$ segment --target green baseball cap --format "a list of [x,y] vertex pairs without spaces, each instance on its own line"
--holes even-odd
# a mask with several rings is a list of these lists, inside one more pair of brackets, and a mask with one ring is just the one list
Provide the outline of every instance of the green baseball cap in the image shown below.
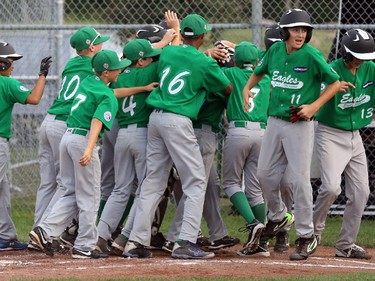
[[124,68],[130,65],[131,61],[127,59],[123,60],[120,60],[116,52],[115,52],[111,50],[102,50],[93,56],[91,63],[95,71],[100,71],[115,70]]
[[213,28],[212,27],[208,25],[205,19],[201,16],[197,14],[190,14],[184,18],[181,22],[180,27],[180,31],[182,35],[190,37],[198,36],[207,32],[211,30]]
[[104,42],[108,40],[109,40],[110,36],[103,36],[93,28],[91,27],[83,27],[75,32],[70,39],[70,44],[75,50],[80,51],[89,47],[93,45],[96,45]]
[[234,55],[234,59],[237,65],[237,66],[241,67],[245,64],[248,63],[255,64],[259,56],[258,55],[258,48],[253,44],[252,43],[244,41],[237,45],[236,44]]
[[123,51],[123,56],[128,59],[132,61],[137,60],[141,58],[148,58],[156,56],[160,54],[162,50],[161,49],[153,48],[153,47],[149,41],[145,39],[136,39],[129,42],[124,46]]

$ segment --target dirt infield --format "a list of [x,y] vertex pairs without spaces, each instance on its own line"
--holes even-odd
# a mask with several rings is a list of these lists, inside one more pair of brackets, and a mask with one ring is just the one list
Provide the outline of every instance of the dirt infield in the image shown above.
[[[369,260],[359,260],[339,258],[334,258],[334,248],[319,247],[314,255],[307,260],[297,262],[288,260],[288,255],[293,249],[284,254],[276,254],[271,249],[271,257],[240,257],[234,252],[241,247],[234,247],[228,249],[217,251],[215,258],[207,260],[179,260],[171,258],[170,254],[157,250],[153,251],[154,258],[148,259],[131,259],[119,257],[113,257],[98,260],[88,259],[72,259],[70,255],[57,254],[52,259],[41,252],[29,251],[0,252],[0,280],[27,279],[66,278],[93,280],[116,278],[159,278],[163,279],[192,278],[202,278],[207,279],[215,277],[240,278],[269,277],[289,277],[293,275],[310,275],[343,274],[354,272],[362,272],[375,273],[375,259]],[[370,249],[370,253],[374,254],[374,250]]]

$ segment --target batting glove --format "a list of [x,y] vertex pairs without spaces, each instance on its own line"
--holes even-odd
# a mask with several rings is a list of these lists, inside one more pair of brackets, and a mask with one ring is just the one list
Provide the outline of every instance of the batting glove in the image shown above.
[[43,58],[40,64],[40,70],[38,75],[40,76],[43,75],[46,77],[47,77],[51,62],[52,62],[51,57],[50,55],[49,57],[47,57]]

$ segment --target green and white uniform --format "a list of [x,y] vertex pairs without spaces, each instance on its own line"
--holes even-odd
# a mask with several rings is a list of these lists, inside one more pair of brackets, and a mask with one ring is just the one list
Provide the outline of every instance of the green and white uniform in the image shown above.
[[134,226],[129,239],[138,242],[143,245],[150,245],[151,226],[157,205],[164,192],[173,162],[174,163],[181,179],[183,191],[186,197],[183,220],[179,239],[195,243],[200,226],[206,186],[206,177],[202,158],[199,147],[193,128],[191,119],[196,120],[207,92],[220,92],[228,86],[229,82],[213,59],[201,53],[192,46],[184,44],[180,46],[168,46],[164,48],[158,63],[159,87],[152,91],[146,102],[155,109],[150,116],[148,131],[147,156],[147,174],[141,186],[139,201],[136,212]]
[[96,224],[95,226],[100,197],[100,179],[101,175],[98,148],[94,149],[89,165],[85,166],[81,166],[79,162],[84,152],[87,145],[92,119],[99,119],[103,124],[102,131],[99,136],[103,136],[104,130],[110,130],[117,112],[118,105],[117,100],[112,90],[98,77],[94,75],[83,80],[76,93],[67,122],[68,128],[61,141],[60,148],[61,182],[66,191],[56,202],[51,211],[46,218],[40,225],[49,237],[58,236],[78,213],[79,227],[78,235],[75,241],[74,248],[84,251],[89,251],[94,250],[98,238]]
[[[146,171],[147,126],[152,109],[145,102],[150,93],[144,92],[124,98],[118,99],[118,109],[117,118],[120,129],[116,140],[114,158],[115,180],[115,187],[107,201],[98,225],[99,236],[107,240],[111,239],[111,234],[115,231],[121,219],[130,196],[134,194],[139,185],[144,179]],[[132,87],[145,86],[158,80],[157,73],[157,63],[152,63],[144,68],[135,68],[129,67],[119,76],[117,81],[110,86],[113,88],[128,88]],[[128,220],[129,224],[132,219]]]
[[269,76],[265,76],[252,90],[255,97],[250,100],[251,106],[248,112],[243,112],[242,90],[253,72],[252,68],[242,68],[235,67],[224,69],[224,72],[231,82],[233,86],[232,92],[228,99],[227,112],[227,116],[229,124],[224,146],[224,181],[223,186],[225,191],[229,198],[238,192],[242,192],[242,175],[244,175],[245,193],[251,206],[255,206],[264,203],[262,192],[259,182],[256,175],[258,163],[258,159],[262,141],[267,121],[267,115],[270,93],[270,81]]
[[25,104],[27,98],[31,92],[31,90],[27,89],[18,81],[10,77],[0,76],[0,120],[1,124],[0,129],[0,238],[6,240],[17,239],[17,235],[15,227],[12,221],[10,212],[11,208],[10,201],[10,189],[7,176],[9,165],[9,148],[8,141],[12,136],[11,128],[12,118],[12,111],[15,103]]
[[61,187],[59,155],[59,145],[63,135],[67,128],[66,121],[68,117],[73,99],[82,80],[88,76],[93,74],[90,57],[81,56],[77,56],[68,61],[62,73],[62,81],[61,88],[58,95],[49,109],[47,114],[41,125],[39,133],[39,154],[40,176],[40,185],[37,192],[36,197],[34,220],[34,224],[33,228],[39,224],[48,214],[53,205],[64,191]]
[[263,191],[264,197],[268,205],[268,218],[273,221],[281,221],[284,217],[287,210],[280,196],[279,186],[287,165],[289,165],[291,176],[291,187],[293,191],[296,232],[298,237],[305,238],[310,238],[314,232],[312,219],[313,213],[313,202],[310,179],[310,169],[314,137],[314,123],[309,121],[301,121],[294,123],[289,122],[289,110],[291,105],[298,106],[314,102],[320,96],[321,80],[329,84],[338,80],[338,76],[328,65],[319,51],[308,44],[304,44],[301,48],[289,54],[286,50],[286,43],[282,41],[273,44],[253,72],[258,75],[263,74],[270,75],[272,90],[270,98],[268,121],[259,157],[257,175]]
[[361,218],[369,196],[369,189],[367,159],[359,130],[371,123],[373,116],[373,110],[375,99],[375,64],[369,61],[362,64],[357,70],[355,76],[345,65],[341,58],[330,63],[332,67],[340,76],[340,80],[352,83],[356,89],[351,88],[346,92],[339,92],[321,108],[317,117],[318,123],[316,134],[316,142],[321,171],[321,177],[322,183],[315,203],[314,216],[314,223],[315,233],[320,236],[324,230],[326,217],[330,207],[341,192],[341,174],[345,174],[345,194],[348,199],[346,203],[342,226],[336,245],[337,249],[344,249],[351,248],[355,243],[360,226]]

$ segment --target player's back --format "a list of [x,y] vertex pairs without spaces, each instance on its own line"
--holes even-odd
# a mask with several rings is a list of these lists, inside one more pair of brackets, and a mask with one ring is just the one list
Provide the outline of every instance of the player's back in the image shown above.
[[187,116],[191,118],[196,119],[199,110],[203,103],[204,98],[207,92],[214,92],[221,91],[227,87],[229,82],[213,59],[201,53],[194,47],[190,45],[184,44],[180,46],[169,46],[164,49],[159,59],[158,72],[160,85],[150,95],[146,102],[151,106]]
[[88,76],[93,75],[93,72],[91,64],[91,57],[81,56],[76,56],[68,61],[62,73],[62,81],[60,90],[52,105],[48,111],[48,113],[58,115],[68,115],[70,111],[70,107],[76,92],[82,80]]

